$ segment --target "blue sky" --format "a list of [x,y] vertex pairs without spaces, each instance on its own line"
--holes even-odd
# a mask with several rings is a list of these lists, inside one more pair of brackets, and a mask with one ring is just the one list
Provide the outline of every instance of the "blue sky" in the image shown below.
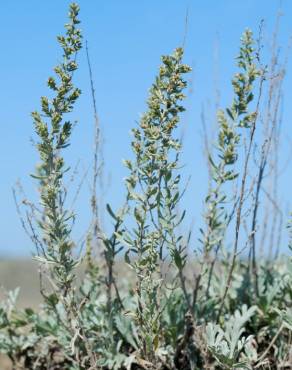
[[[269,42],[275,23],[277,12],[281,4],[275,0],[147,0],[142,1],[126,0],[110,0],[90,1],[80,0],[82,26],[81,27],[90,49],[99,115],[105,140],[104,153],[106,161],[105,176],[106,192],[104,202],[112,202],[114,209],[123,203],[123,179],[127,173],[120,160],[130,157],[129,145],[131,138],[129,132],[144,110],[147,93],[159,65],[161,55],[168,53],[181,44],[184,37],[186,12],[188,8],[188,27],[186,45],[185,61],[194,68],[191,77],[192,87],[185,104],[189,111],[182,118],[185,133],[184,172],[193,176],[185,201],[189,207],[190,222],[194,218],[196,229],[200,227],[200,214],[202,210],[202,201],[206,191],[206,170],[202,155],[201,123],[200,118],[202,104],[212,107],[216,98],[215,89],[220,89],[222,107],[230,101],[231,93],[230,80],[234,71],[234,58],[237,54],[239,39],[246,26],[257,32],[261,19],[265,20],[264,40],[269,51]],[[54,66],[60,59],[60,50],[55,40],[56,35],[62,33],[69,2],[56,0],[44,1],[31,0],[27,1],[2,1],[0,23],[1,52],[0,67],[0,99],[1,103],[0,114],[1,133],[0,144],[0,199],[1,211],[0,256],[28,255],[33,251],[33,247],[21,227],[14,205],[11,188],[19,178],[30,198],[34,199],[36,192],[34,181],[27,175],[33,172],[37,157],[31,141],[32,131],[31,111],[39,108],[39,97],[47,92],[45,83]],[[71,166],[80,161],[80,172],[91,163],[93,128],[92,109],[90,101],[88,73],[84,51],[79,56],[80,68],[76,81],[83,93],[73,116],[78,120],[67,157]],[[283,143],[280,155],[284,159],[288,157],[291,119],[291,62],[289,62],[284,90]],[[292,2],[282,1],[282,13],[279,37],[279,44],[285,49],[292,34]],[[76,205],[78,216],[75,236],[82,235],[88,222],[88,187],[86,182]],[[291,164],[280,178],[280,195],[284,211],[287,210],[292,180]]]

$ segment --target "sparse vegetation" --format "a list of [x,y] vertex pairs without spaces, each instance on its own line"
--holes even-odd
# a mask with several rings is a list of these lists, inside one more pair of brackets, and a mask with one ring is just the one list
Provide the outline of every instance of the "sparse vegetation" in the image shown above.
[[[40,163],[33,177],[38,183],[40,200],[38,205],[27,204],[27,219],[22,221],[36,247],[36,262],[40,267],[42,304],[38,310],[16,308],[18,290],[10,291],[0,305],[0,352],[8,356],[14,369],[99,369],[104,370],[143,369],[164,370],[227,369],[292,369],[292,258],[280,259],[276,245],[265,259],[261,252],[258,224],[271,222],[274,231],[279,222],[277,218],[258,211],[266,174],[275,175],[275,161],[279,137],[279,108],[282,83],[286,68],[273,56],[270,63],[262,62],[260,38],[256,43],[250,30],[244,31],[236,60],[238,71],[232,79],[233,99],[228,107],[218,111],[218,133],[215,144],[207,148],[210,177],[209,189],[204,204],[205,209],[202,228],[195,238],[183,232],[186,214],[181,208],[182,191],[180,154],[183,149],[177,131],[183,111],[184,92],[187,86],[186,76],[192,68],[182,62],[184,50],[179,47],[170,55],[164,56],[156,78],[150,90],[146,111],[133,131],[132,158],[124,162],[130,173],[125,181],[126,191],[125,202],[117,212],[107,205],[108,216],[114,221],[112,233],[105,233],[99,220],[98,198],[95,193],[99,171],[98,157],[100,135],[95,108],[96,135],[95,140],[93,191],[91,201],[93,217],[86,240],[86,249],[80,257],[76,256],[71,230],[75,217],[66,207],[67,190],[63,184],[68,170],[63,154],[70,142],[72,128],[71,113],[81,92],[74,84],[74,74],[78,72],[77,55],[82,47],[82,34],[79,28],[79,6],[72,3],[65,35],[58,37],[63,59],[54,70],[55,76],[49,78],[47,83],[52,95],[41,98],[41,112],[32,112]],[[121,281],[116,277],[116,264],[123,265],[128,278]],[[81,285],[75,280],[81,264],[83,268]],[[291,221],[287,220],[290,236],[289,247],[292,251]],[[92,78],[90,62],[88,57],[91,82]],[[93,85],[92,96],[95,105]]]

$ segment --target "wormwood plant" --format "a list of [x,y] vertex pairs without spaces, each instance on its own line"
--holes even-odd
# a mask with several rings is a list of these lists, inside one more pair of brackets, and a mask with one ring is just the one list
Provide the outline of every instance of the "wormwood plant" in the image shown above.
[[[237,310],[229,319],[224,330],[220,326],[209,323],[206,328],[206,332],[208,345],[211,351],[223,368],[230,369],[236,368],[247,369],[251,369],[246,360],[247,356],[252,357],[254,354],[251,348],[247,345],[250,341],[252,337],[245,338],[243,335],[245,331],[244,325],[246,324],[253,315],[255,311],[255,307],[250,307],[248,310],[246,306],[242,306],[242,312]],[[239,355],[244,351],[245,351],[243,360],[238,362]]]
[[256,79],[261,73],[254,62],[255,56],[255,51],[253,47],[254,42],[252,36],[252,32],[248,29],[243,35],[242,40],[242,44],[237,61],[240,72],[236,73],[232,81],[234,92],[234,98],[231,106],[223,110],[218,111],[218,115],[219,130],[216,148],[218,153],[218,162],[210,155],[209,159],[211,164],[212,172],[212,180],[213,184],[206,199],[207,207],[206,221],[207,225],[207,229],[203,234],[203,243],[205,254],[208,254],[219,246],[224,238],[226,228],[230,217],[227,213],[225,205],[227,200],[226,195],[222,189],[225,183],[232,181],[237,178],[239,174],[234,166],[238,158],[238,146],[240,142],[240,135],[239,128],[250,128],[256,117],[257,112],[249,112],[248,107],[254,98],[253,93],[253,86]]
[[[211,168],[211,184],[208,195],[205,200],[206,206],[206,212],[205,217],[206,225],[206,229],[202,230],[203,258],[203,262],[201,270],[197,277],[197,289],[194,293],[193,306],[196,303],[197,291],[200,287],[200,281],[202,276],[208,279],[205,295],[208,300],[209,296],[210,280],[212,276],[215,260],[222,249],[227,229],[233,218],[236,212],[236,234],[230,272],[222,299],[222,305],[223,305],[229,287],[238,248],[238,239],[245,183],[246,179],[246,168],[242,172],[242,190],[238,199],[233,199],[225,194],[232,191],[232,183],[238,178],[239,174],[235,165],[238,159],[238,148],[241,143],[241,134],[240,130],[243,128],[250,131],[250,146],[254,133],[256,120],[258,112],[248,110],[254,98],[254,85],[257,79],[263,75],[263,71],[258,68],[256,61],[257,56],[251,30],[246,30],[242,36],[240,52],[237,58],[237,64],[240,69],[235,75],[232,81],[234,96],[231,106],[224,110],[220,109],[217,115],[219,127],[218,138],[216,145],[216,149],[218,160],[209,154],[209,160]],[[213,262],[209,265],[210,257],[213,258]],[[219,317],[222,309],[221,305],[218,316]]]
[[[133,133],[133,159],[124,161],[130,173],[126,180],[127,193],[124,206],[117,213],[107,204],[107,210],[114,223],[112,233],[106,233],[98,222],[98,207],[95,189],[91,189],[93,220],[84,241],[88,247],[80,259],[74,256],[75,243],[70,233],[76,217],[66,206],[67,190],[64,185],[67,169],[63,155],[64,149],[69,145],[72,129],[71,113],[81,91],[72,84],[77,67],[77,54],[82,47],[78,16],[79,8],[74,2],[70,7],[66,34],[57,38],[63,50],[63,59],[55,69],[55,76],[48,79],[51,96],[41,98],[41,112],[33,112],[34,128],[38,138],[37,147],[41,161],[34,176],[37,180],[40,192],[40,205],[29,204],[32,214],[27,220],[38,254],[36,258],[49,284],[42,286],[43,304],[36,313],[31,309],[19,310],[16,306],[18,290],[7,293],[0,305],[0,352],[9,356],[13,369],[58,370],[145,370],[290,369],[292,362],[292,311],[292,275],[291,260],[279,258],[259,264],[253,238],[260,232],[256,229],[260,195],[265,184],[265,169],[275,167],[271,161],[273,146],[264,143],[278,140],[278,114],[270,114],[274,96],[281,96],[280,84],[273,85],[276,93],[269,92],[268,127],[273,127],[262,143],[255,131],[262,119],[264,79],[274,79],[275,65],[262,69],[251,30],[244,31],[237,61],[239,71],[232,80],[234,98],[230,106],[218,112],[218,131],[214,154],[209,156],[211,167],[211,185],[205,201],[205,228],[202,232],[202,256],[185,251],[190,241],[187,233],[179,231],[186,212],[180,212],[181,188],[180,160],[181,144],[176,135],[181,114],[184,110],[182,103],[187,82],[184,78],[191,68],[182,62],[183,48],[177,48],[172,55],[162,57],[162,64],[150,91],[146,109]],[[258,147],[265,148],[265,165],[254,170],[251,159]],[[242,226],[252,224],[247,241],[239,237]],[[98,183],[97,142],[96,141],[93,187]],[[85,273],[79,286],[75,278],[79,266],[85,264]],[[245,260],[239,253],[250,245],[249,259]],[[116,275],[116,265],[125,271],[124,276]],[[103,253],[96,253],[91,249],[96,245],[103,249]],[[91,67],[88,58],[92,91],[94,91]],[[95,124],[98,120],[93,93]],[[250,201],[250,194],[256,194],[254,203]],[[252,178],[252,173],[258,173],[260,177]],[[99,268],[105,261],[106,269]],[[271,71],[271,76],[267,78],[267,70]],[[230,191],[235,188],[236,192],[231,196]]]
[[76,288],[74,284],[76,267],[79,262],[74,256],[73,251],[74,243],[71,237],[71,231],[74,220],[74,215],[71,211],[67,210],[65,205],[67,192],[64,185],[64,175],[69,169],[65,164],[62,151],[69,146],[73,123],[69,119],[65,120],[65,115],[72,112],[75,103],[81,93],[80,89],[75,87],[73,83],[73,76],[78,67],[76,60],[77,54],[82,46],[82,38],[78,20],[79,6],[72,2],[69,12],[69,23],[65,25],[66,31],[65,36],[58,36],[58,40],[63,52],[63,60],[54,68],[55,76],[49,77],[47,84],[52,93],[50,97],[41,96],[41,112],[35,111],[32,114],[35,130],[38,137],[37,148],[41,161],[37,168],[37,172],[33,177],[39,181],[40,205],[35,210],[35,220],[40,231],[39,235],[34,234],[38,254],[36,258],[45,269],[50,286],[49,292],[41,291],[45,300],[47,314],[54,315],[55,322],[50,325],[60,325],[63,330],[64,341],[71,342],[71,353],[78,356],[75,350],[75,343],[83,333],[83,342],[85,337],[80,324],[77,302],[75,295]]
[[[57,77],[49,77],[47,84],[53,94],[51,98],[43,96],[41,100],[41,113],[36,111],[32,113],[36,133],[39,138],[37,146],[41,161],[37,174],[32,176],[39,181],[41,208],[37,221],[42,233],[38,260],[49,268],[53,292],[46,300],[54,306],[60,301],[64,306],[68,314],[73,314],[74,304],[74,270],[78,261],[73,257],[72,249],[74,245],[70,235],[74,216],[71,212],[65,209],[66,192],[63,183],[63,177],[67,170],[62,153],[63,149],[70,145],[70,137],[72,129],[72,122],[64,119],[64,115],[71,112],[76,101],[82,92],[72,84],[73,73],[77,70],[76,55],[81,48],[81,32],[77,27],[79,23],[78,16],[79,8],[74,2],[70,7],[69,18],[70,22],[66,26],[66,35],[57,37],[63,51],[63,61],[53,69]],[[73,315],[72,320],[76,320]]]
[[136,319],[141,337],[141,347],[142,355],[155,363],[155,352],[159,347],[161,339],[161,317],[163,308],[160,301],[163,278],[162,266],[167,252],[171,257],[180,271],[181,271],[186,261],[182,253],[181,236],[177,237],[175,231],[177,227],[181,222],[184,214],[179,218],[176,214],[176,207],[180,199],[178,165],[180,145],[179,140],[174,138],[173,133],[179,122],[179,114],[185,110],[179,101],[184,100],[183,89],[187,86],[182,76],[190,71],[190,67],[182,63],[183,49],[177,48],[173,55],[162,57],[162,65],[155,81],[150,90],[150,95],[147,103],[148,111],[142,116],[139,127],[133,130],[134,139],[132,146],[135,156],[135,161],[128,160],[124,162],[131,172],[126,181],[130,206],[133,202],[132,212],[136,225],[132,231],[123,233],[123,240],[127,245],[126,259],[134,270],[137,277],[136,297],[137,301],[137,309],[134,314]]

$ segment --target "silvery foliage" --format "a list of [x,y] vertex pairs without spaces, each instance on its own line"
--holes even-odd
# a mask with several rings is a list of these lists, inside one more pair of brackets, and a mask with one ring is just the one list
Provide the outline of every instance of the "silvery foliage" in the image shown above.
[[[38,260],[47,267],[52,290],[44,294],[44,303],[36,313],[31,309],[20,310],[16,308],[18,290],[9,293],[0,306],[0,352],[6,353],[17,367],[40,370],[45,368],[69,370],[86,369],[190,369],[216,368],[229,369],[250,369],[262,360],[283,362],[288,352],[292,326],[292,313],[288,303],[292,300],[291,264],[280,260],[258,266],[258,295],[247,283],[248,266],[243,261],[237,262],[218,323],[215,318],[228,276],[228,260],[224,254],[219,269],[215,269],[211,280],[203,276],[201,285],[208,288],[207,299],[198,300],[195,308],[187,301],[193,292],[192,279],[185,284],[184,271],[187,259],[185,238],[177,231],[185,213],[176,215],[182,194],[180,187],[179,158],[181,143],[175,137],[184,98],[183,92],[187,85],[184,76],[191,69],[182,63],[183,51],[180,47],[171,55],[163,57],[158,75],[150,91],[147,110],[140,120],[139,127],[134,129],[132,147],[135,159],[124,161],[130,172],[126,180],[127,190],[127,205],[115,214],[109,205],[108,211],[114,220],[114,232],[108,237],[102,235],[107,261],[113,264],[118,253],[125,250],[126,261],[131,270],[130,283],[119,282],[120,299],[112,292],[110,303],[108,291],[104,288],[110,285],[109,277],[100,276],[98,267],[90,260],[80,287],[76,287],[75,272],[79,261],[72,252],[74,244],[70,234],[74,215],[65,208],[66,193],[63,183],[66,168],[62,153],[70,143],[72,122],[63,120],[65,114],[70,113],[81,91],[73,86],[72,77],[77,68],[76,54],[81,47],[81,31],[77,28],[79,7],[72,3],[65,35],[58,38],[63,50],[63,60],[55,69],[58,78],[50,77],[48,83],[54,98],[42,97],[42,113],[33,112],[33,116],[41,163],[35,176],[38,180],[41,198],[41,211],[38,218],[40,236],[37,240],[39,249]],[[238,63],[242,71],[233,78],[234,101],[228,109],[219,112],[218,161],[210,158],[215,186],[205,201],[210,207],[207,213],[207,228],[203,233],[205,250],[210,253],[223,242],[227,217],[224,209],[226,198],[222,185],[236,178],[235,164],[240,143],[240,128],[249,129],[255,114],[248,109],[253,97],[253,86],[258,74],[254,64],[253,38],[249,30],[243,36]],[[168,255],[171,273],[168,281],[161,267],[165,260]],[[265,358],[261,358],[272,341],[273,347]],[[188,331],[186,316],[192,330]],[[126,217],[132,218],[127,226]]]
[[247,356],[251,357],[252,353],[250,344],[252,337],[250,336],[246,337],[243,335],[245,330],[245,324],[249,321],[256,311],[256,307],[252,307],[248,308],[244,305],[241,310],[236,310],[234,314],[225,320],[224,328],[216,324],[208,323],[206,329],[206,338],[208,346],[211,351],[223,368],[229,369],[231,370],[235,368],[246,369],[251,369],[247,360],[240,361],[240,355],[245,351]]

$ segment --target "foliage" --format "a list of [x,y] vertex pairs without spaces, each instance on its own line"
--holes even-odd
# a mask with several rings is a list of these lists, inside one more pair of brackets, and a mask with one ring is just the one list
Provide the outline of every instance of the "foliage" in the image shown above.
[[[269,68],[262,68],[251,30],[244,31],[237,61],[238,71],[232,80],[234,98],[230,106],[218,112],[218,133],[213,153],[209,152],[208,159],[211,170],[211,182],[205,202],[204,220],[206,225],[201,231],[201,248],[195,247],[195,253],[188,252],[191,241],[190,234],[182,232],[185,212],[180,210],[182,196],[180,155],[182,145],[177,135],[181,113],[185,110],[182,104],[187,83],[184,76],[192,69],[182,62],[184,49],[178,47],[173,54],[162,57],[162,64],[150,91],[146,110],[133,132],[133,158],[124,162],[130,173],[126,179],[126,202],[117,213],[107,204],[107,210],[113,222],[112,233],[104,233],[98,220],[97,197],[93,195],[94,230],[90,229],[85,239],[88,246],[83,256],[76,258],[71,230],[76,217],[66,205],[67,190],[64,183],[68,170],[63,154],[70,141],[73,125],[71,120],[65,120],[65,115],[71,112],[81,92],[72,82],[77,69],[77,54],[81,48],[82,32],[77,28],[79,7],[73,3],[70,8],[66,34],[57,38],[63,50],[63,59],[55,69],[56,77],[49,77],[48,84],[53,97],[41,97],[41,113],[33,112],[34,129],[38,139],[37,147],[41,162],[34,177],[39,182],[40,204],[32,206],[34,219],[27,219],[32,231],[42,276],[48,281],[42,288],[43,304],[36,313],[30,308],[23,310],[16,308],[18,290],[8,293],[0,306],[0,351],[11,359],[14,369],[83,369],[122,370],[147,369],[164,370],[288,368],[292,362],[291,344],[292,318],[292,268],[290,259],[256,259],[255,234],[262,180],[258,178],[250,179],[249,174],[253,170],[250,157],[257,148],[257,123],[264,108],[262,98],[265,80],[269,79]],[[250,214],[254,218],[247,241],[239,237],[242,226],[247,224]],[[80,285],[75,278],[80,265],[86,266]],[[116,264],[126,270],[126,278],[116,275]],[[241,249],[249,247],[249,257],[239,256]],[[264,142],[276,140],[274,136],[277,130],[270,130],[270,135]],[[103,250],[94,258],[92,248],[96,245]],[[95,163],[93,184],[97,183],[97,163]],[[253,203],[248,196],[255,190],[257,195]],[[233,188],[237,189],[232,196],[227,196]]]
[[70,120],[64,121],[64,115],[72,111],[74,104],[82,91],[74,87],[72,80],[73,74],[77,69],[76,54],[81,49],[81,33],[77,26],[79,22],[77,17],[79,9],[77,5],[73,3],[70,7],[69,17],[70,21],[66,26],[66,36],[59,36],[58,40],[63,50],[63,60],[54,70],[57,77],[49,77],[47,84],[54,94],[54,98],[41,97],[42,114],[36,111],[32,113],[36,133],[40,139],[37,146],[41,161],[37,175],[32,176],[39,181],[41,210],[37,222],[41,231],[39,253],[38,260],[50,267],[52,283],[55,287],[56,300],[62,299],[67,308],[72,305],[73,293],[72,285],[74,280],[74,268],[77,262],[73,257],[72,252],[73,242],[70,237],[71,229],[70,224],[75,216],[64,208],[66,192],[62,183],[64,175],[67,170],[62,153],[63,149],[69,146],[72,127]]

